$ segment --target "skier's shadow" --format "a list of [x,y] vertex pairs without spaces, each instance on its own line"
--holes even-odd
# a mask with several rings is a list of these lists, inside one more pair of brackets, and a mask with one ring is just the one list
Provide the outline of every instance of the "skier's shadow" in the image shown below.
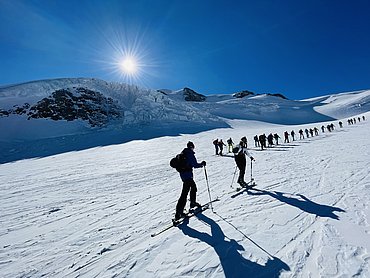
[[248,194],[251,195],[268,195],[280,201],[290,205],[298,208],[308,213],[314,214],[320,217],[327,217],[339,220],[339,217],[333,212],[345,212],[345,210],[337,207],[319,204],[314,202],[310,200],[306,197],[300,194],[295,195],[301,198],[298,198],[283,196],[287,193],[280,192],[274,191],[276,192],[265,191],[267,190],[252,189],[255,191],[249,191]]
[[200,232],[188,226],[186,221],[177,227],[187,236],[198,239],[206,243],[213,248],[219,257],[222,268],[223,268],[224,276],[229,278],[240,277],[278,277],[283,270],[289,271],[290,270],[289,266],[279,259],[275,257],[269,258],[264,266],[246,259],[237,251],[242,250],[245,248],[233,239],[228,239],[223,232],[219,225],[213,220],[200,213],[197,218],[210,226],[211,230],[211,234]]

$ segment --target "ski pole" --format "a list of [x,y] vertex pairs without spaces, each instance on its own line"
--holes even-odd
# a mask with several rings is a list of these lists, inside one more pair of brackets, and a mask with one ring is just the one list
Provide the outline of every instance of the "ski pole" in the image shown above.
[[252,171],[253,167],[253,160],[251,160],[251,181],[253,181]]
[[233,185],[237,170],[237,166],[236,165],[235,170],[233,176],[232,182],[230,187],[233,188]]
[[206,169],[206,168],[204,165],[204,169],[206,181],[208,192],[210,201],[210,205],[212,212],[214,212],[212,202],[210,191],[207,172]]

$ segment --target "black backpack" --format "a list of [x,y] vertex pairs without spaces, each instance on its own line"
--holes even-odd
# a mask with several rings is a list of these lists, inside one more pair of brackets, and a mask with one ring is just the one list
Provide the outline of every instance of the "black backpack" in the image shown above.
[[237,146],[233,148],[232,151],[235,155],[236,154],[239,152],[240,148]]
[[182,151],[181,153],[177,155],[173,158],[170,161],[170,165],[173,169],[174,168],[179,172],[184,172],[190,169],[189,165],[188,165],[186,156]]

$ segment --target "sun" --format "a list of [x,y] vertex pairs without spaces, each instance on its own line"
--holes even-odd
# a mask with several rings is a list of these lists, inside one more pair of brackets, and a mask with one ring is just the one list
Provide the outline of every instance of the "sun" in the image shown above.
[[136,61],[133,57],[125,57],[120,63],[120,67],[124,74],[133,75],[138,71],[138,65]]

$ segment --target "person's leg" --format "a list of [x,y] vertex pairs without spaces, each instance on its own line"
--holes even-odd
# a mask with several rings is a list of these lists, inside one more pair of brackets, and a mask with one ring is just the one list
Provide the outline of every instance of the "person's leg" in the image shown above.
[[200,204],[196,202],[196,196],[197,188],[195,183],[194,180],[190,180],[189,182],[190,190],[190,206],[191,208],[196,207],[200,207]]
[[184,181],[183,184],[183,186],[181,194],[176,207],[176,214],[175,218],[178,218],[182,214],[186,204],[187,198],[188,192],[189,194],[190,186],[189,181]]
[[238,155],[235,160],[236,160],[237,167],[239,168],[239,174],[238,181],[236,181],[240,184],[244,183],[245,170],[246,166],[246,161],[244,155]]

